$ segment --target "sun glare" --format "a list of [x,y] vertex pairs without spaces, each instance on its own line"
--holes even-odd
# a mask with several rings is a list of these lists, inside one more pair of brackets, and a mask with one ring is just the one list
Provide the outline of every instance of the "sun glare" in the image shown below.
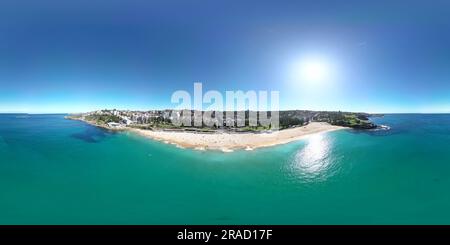
[[329,63],[326,59],[312,58],[305,58],[304,60],[295,64],[294,69],[294,74],[295,80],[302,82],[302,84],[311,86],[316,87],[323,84],[328,82],[331,78],[331,67]]
[[323,63],[318,61],[309,61],[311,62],[307,62],[300,67],[301,71],[301,75],[303,79],[310,81],[320,81],[326,78],[328,70],[326,64]]

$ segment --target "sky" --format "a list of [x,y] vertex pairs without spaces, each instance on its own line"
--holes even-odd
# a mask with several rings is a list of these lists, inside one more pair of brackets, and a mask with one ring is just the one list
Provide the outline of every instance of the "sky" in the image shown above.
[[338,110],[389,113],[450,113],[450,1],[429,1],[351,1],[293,1],[175,0],[153,1],[117,0],[40,1],[0,0],[0,112],[55,113],[81,112],[107,108],[142,110],[172,108],[171,94],[179,89],[192,92],[194,82],[202,82],[203,90],[234,91],[280,91],[280,109]]

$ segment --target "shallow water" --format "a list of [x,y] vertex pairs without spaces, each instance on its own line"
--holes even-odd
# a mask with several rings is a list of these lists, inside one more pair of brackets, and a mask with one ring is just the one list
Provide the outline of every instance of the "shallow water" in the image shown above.
[[32,115],[28,117],[2,114],[0,118],[0,224],[7,224],[450,224],[450,177],[450,115],[391,115],[372,119],[377,123],[390,126],[391,130],[366,131],[344,130],[316,135],[294,143],[249,151],[242,150],[229,153],[184,149],[147,139],[128,132],[112,133],[79,121],[65,120],[63,115]]

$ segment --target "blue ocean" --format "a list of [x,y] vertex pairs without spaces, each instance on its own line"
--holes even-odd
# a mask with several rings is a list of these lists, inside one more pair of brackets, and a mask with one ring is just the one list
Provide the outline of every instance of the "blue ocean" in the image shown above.
[[129,132],[110,132],[79,121],[68,120],[61,115],[0,114],[0,224],[450,224],[450,114],[394,114],[372,119],[375,123],[389,126],[389,130],[360,131],[349,129],[320,134],[288,144],[248,151],[237,151],[229,153],[184,149],[145,138]]

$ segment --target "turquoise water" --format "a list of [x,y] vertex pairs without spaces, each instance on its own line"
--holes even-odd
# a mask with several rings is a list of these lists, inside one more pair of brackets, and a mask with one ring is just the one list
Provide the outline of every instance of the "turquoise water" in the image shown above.
[[308,139],[284,145],[252,151],[237,151],[232,153],[204,152],[178,148],[127,133],[111,133],[78,121],[65,120],[63,115],[5,115],[0,115],[0,224],[450,224],[450,115],[388,115],[373,121],[391,126],[390,131],[365,131],[343,130],[315,136]]

